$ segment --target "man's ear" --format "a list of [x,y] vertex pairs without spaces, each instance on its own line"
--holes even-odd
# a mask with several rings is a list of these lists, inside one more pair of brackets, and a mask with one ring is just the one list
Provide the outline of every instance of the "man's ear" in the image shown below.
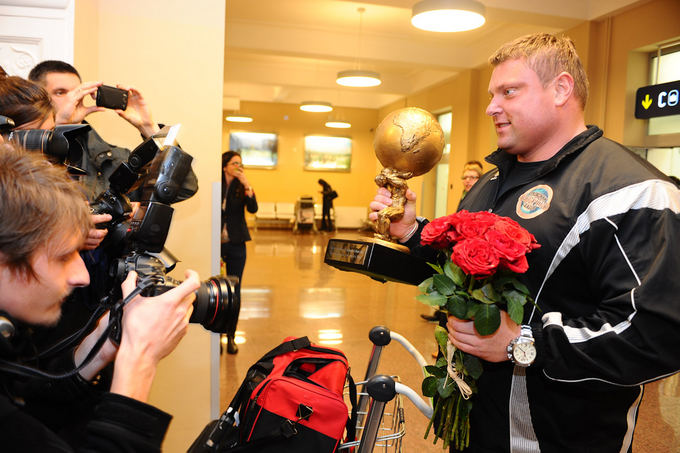
[[554,80],[554,97],[556,106],[561,107],[572,97],[574,90],[574,80],[572,76],[567,72],[561,72]]

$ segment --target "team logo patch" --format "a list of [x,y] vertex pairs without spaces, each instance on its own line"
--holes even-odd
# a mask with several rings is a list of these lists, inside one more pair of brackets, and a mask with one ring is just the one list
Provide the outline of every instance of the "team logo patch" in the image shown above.
[[535,218],[536,217],[549,209],[553,195],[553,191],[551,187],[546,185],[538,185],[523,193],[519,198],[516,207],[516,213],[520,218],[527,219]]

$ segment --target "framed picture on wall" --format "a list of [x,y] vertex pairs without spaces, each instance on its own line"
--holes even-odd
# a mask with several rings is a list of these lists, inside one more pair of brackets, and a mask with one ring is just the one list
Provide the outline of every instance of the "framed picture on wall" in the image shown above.
[[229,149],[240,153],[244,167],[249,168],[267,168],[272,169],[276,167],[278,159],[278,136],[274,133],[244,132],[231,132],[229,142]]
[[350,138],[344,137],[310,135],[305,137],[304,164],[304,170],[329,171],[343,171],[348,172],[351,168],[351,162],[352,142]]

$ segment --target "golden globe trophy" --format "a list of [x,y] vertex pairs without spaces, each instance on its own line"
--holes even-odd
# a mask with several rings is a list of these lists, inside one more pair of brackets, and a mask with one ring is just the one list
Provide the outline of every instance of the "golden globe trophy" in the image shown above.
[[378,220],[372,225],[375,232],[373,239],[355,240],[331,239],[326,250],[325,262],[339,269],[363,273],[381,281],[395,281],[412,284],[418,284],[431,275],[434,270],[422,259],[410,255],[407,247],[397,243],[397,238],[392,237],[389,232],[391,223],[398,221],[403,217],[406,202],[407,180],[412,177],[422,175],[434,167],[441,158],[445,142],[443,132],[436,118],[425,110],[413,106],[393,111],[385,117],[376,130],[374,141],[374,149],[377,157],[384,168],[375,178],[376,184],[389,190],[391,194],[392,204],[378,212]]

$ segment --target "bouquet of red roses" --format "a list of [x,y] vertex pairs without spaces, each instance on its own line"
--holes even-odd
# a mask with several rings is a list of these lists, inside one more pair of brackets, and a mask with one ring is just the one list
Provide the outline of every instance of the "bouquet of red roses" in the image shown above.
[[[421,234],[421,243],[441,250],[447,258],[444,264],[429,264],[438,272],[418,285],[421,293],[416,299],[458,318],[473,320],[476,331],[481,335],[490,335],[498,329],[501,319],[500,310],[505,310],[514,322],[522,324],[525,303],[531,300],[528,289],[516,278],[516,274],[526,272],[528,268],[526,254],[540,246],[532,235],[512,219],[484,211],[475,213],[461,211],[454,214],[438,218],[426,225]],[[455,348],[449,341],[446,329],[437,326],[435,336],[443,356],[433,365],[425,367],[427,375],[422,384],[423,395],[430,397],[437,396],[433,414],[425,434],[426,439],[435,419],[435,442],[441,437],[445,449],[451,444],[460,451],[469,445],[469,413],[472,408],[471,396],[477,392],[476,382],[483,372],[480,359]]]

